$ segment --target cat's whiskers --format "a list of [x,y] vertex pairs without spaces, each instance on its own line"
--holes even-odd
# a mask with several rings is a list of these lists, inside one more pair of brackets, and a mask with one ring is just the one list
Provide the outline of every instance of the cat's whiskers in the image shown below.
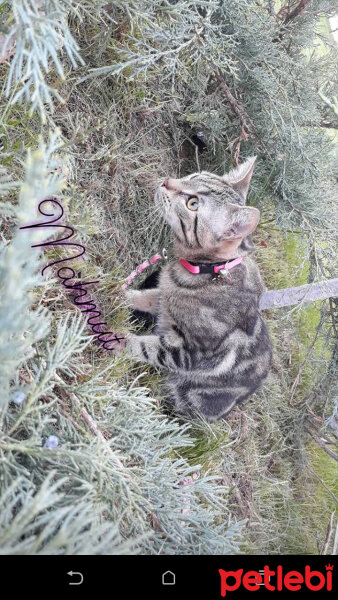
[[154,224],[157,220],[159,218],[164,218],[163,213],[163,211],[160,206],[159,208],[151,211],[149,213],[146,217],[146,221],[149,222],[150,225]]
[[144,230],[145,226],[147,228],[153,229],[152,228],[158,227],[159,221],[158,217],[161,217],[160,221],[165,219],[164,218],[162,207],[158,206],[160,207],[150,208],[149,210],[142,219],[138,228],[136,228],[136,231]]

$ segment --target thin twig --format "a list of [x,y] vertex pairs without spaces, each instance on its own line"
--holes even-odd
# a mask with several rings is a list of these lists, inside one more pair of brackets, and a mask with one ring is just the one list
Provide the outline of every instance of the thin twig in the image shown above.
[[319,475],[308,465],[307,466],[308,470],[314,475],[326,490],[331,497],[338,506],[338,499],[330,489]]
[[232,93],[230,89],[219,74],[215,74],[215,78],[219,86],[219,88],[222,92],[238,117],[240,118],[242,126],[246,134],[249,134],[255,131],[254,125],[251,119],[245,109],[239,103],[236,99]]
[[90,430],[100,441],[119,470],[121,470],[124,474],[128,474],[126,469],[120,460],[113,451],[103,434],[98,427],[95,421],[82,405],[80,401],[75,394],[68,391],[64,388],[66,384],[61,377],[56,374],[55,378],[63,387],[64,392],[78,409],[83,419],[88,426]]
[[337,555],[338,551],[338,522],[336,528],[334,543],[333,546],[332,555]]
[[326,555],[328,550],[329,545],[332,533],[333,524],[335,513],[335,511],[333,511],[331,515],[329,523],[327,529],[326,537],[324,543],[321,553],[321,555]]
[[308,428],[306,426],[306,430],[309,434],[320,447],[332,458],[338,462],[338,455],[331,451],[321,439]]

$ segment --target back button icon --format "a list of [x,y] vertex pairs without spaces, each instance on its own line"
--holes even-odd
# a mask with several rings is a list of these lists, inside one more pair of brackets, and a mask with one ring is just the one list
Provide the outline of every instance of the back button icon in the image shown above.
[[71,571],[66,574],[70,576],[70,577],[74,577],[74,581],[71,581],[67,583],[70,585],[81,585],[83,582],[83,578],[84,580],[83,574],[80,572],[75,572]]

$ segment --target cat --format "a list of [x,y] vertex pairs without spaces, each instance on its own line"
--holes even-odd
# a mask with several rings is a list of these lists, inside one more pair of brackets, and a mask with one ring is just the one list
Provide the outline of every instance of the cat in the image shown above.
[[178,412],[199,413],[208,421],[215,421],[227,415],[229,411],[256,391],[268,373],[272,356],[270,339],[267,327],[258,309],[259,298],[265,288],[258,268],[252,256],[254,248],[250,236],[257,226],[260,216],[259,209],[244,205],[257,157],[253,157],[223,176],[203,171],[179,179],[167,178],[155,192],[155,204],[162,208],[164,218],[174,233],[174,254],[178,259],[165,266],[160,273],[158,287],[144,290],[131,290],[127,292],[129,307],[156,315],[156,330],[150,335],[130,335],[125,347],[130,356],[166,370],[169,374],[164,388]]

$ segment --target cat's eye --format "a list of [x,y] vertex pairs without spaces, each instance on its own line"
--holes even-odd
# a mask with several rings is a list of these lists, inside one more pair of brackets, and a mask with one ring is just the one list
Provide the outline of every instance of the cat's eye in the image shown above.
[[189,210],[196,211],[198,208],[199,201],[197,197],[195,196],[190,196],[187,201],[186,204],[186,205]]

